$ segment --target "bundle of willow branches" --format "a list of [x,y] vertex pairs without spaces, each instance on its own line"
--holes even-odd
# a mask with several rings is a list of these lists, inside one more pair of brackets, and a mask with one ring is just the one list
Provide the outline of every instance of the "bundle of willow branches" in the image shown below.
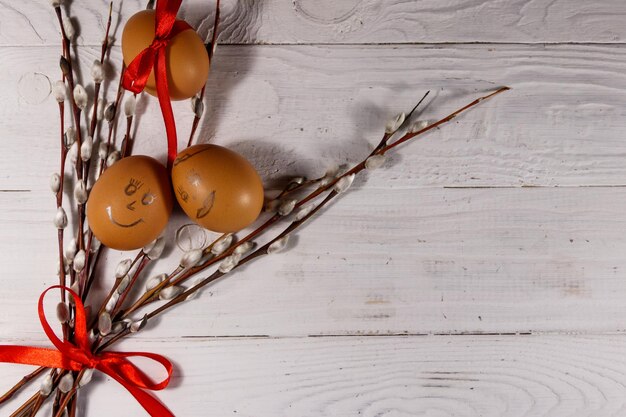
[[[431,123],[414,121],[411,116],[426,97],[427,93],[409,113],[399,115],[388,123],[377,146],[357,164],[348,170],[329,172],[313,180],[302,177],[293,178],[274,198],[268,199],[264,213],[250,232],[235,234],[223,234],[212,242],[191,247],[183,253],[178,268],[151,278],[144,277],[144,269],[159,258],[165,246],[177,239],[183,239],[188,229],[180,229],[175,236],[162,236],[138,252],[134,257],[120,261],[115,271],[115,279],[105,299],[97,306],[89,292],[95,282],[108,283],[98,265],[106,246],[100,244],[89,228],[85,214],[90,190],[98,176],[118,160],[131,155],[133,146],[132,128],[136,97],[132,95],[122,104],[124,90],[119,83],[112,102],[105,106],[102,84],[110,46],[111,4],[99,60],[95,61],[91,69],[93,92],[91,97],[77,79],[77,60],[73,53],[74,30],[70,19],[61,9],[61,1],[52,1],[62,37],[62,51],[60,59],[61,79],[54,85],[53,92],[58,103],[60,119],[60,170],[52,176],[51,187],[56,197],[57,211],[54,220],[58,240],[60,300],[57,306],[57,317],[62,329],[62,339],[69,343],[76,343],[77,305],[88,305],[87,326],[91,353],[96,357],[105,353],[120,340],[143,329],[151,319],[190,299],[203,288],[255,259],[284,249],[290,236],[321,209],[348,190],[357,174],[383,166],[387,153],[402,144],[442,125],[481,102],[508,89],[503,87],[475,100],[438,121]],[[43,380],[36,393],[10,415],[17,417],[35,416],[47,400],[52,400],[52,416],[77,415],[77,393],[91,378],[93,369],[87,367],[77,370],[40,367],[20,381],[0,399],[0,405],[37,379]],[[204,89],[192,100],[195,116],[189,138],[190,145],[203,112]],[[118,147],[114,132],[123,109],[126,126]],[[216,44],[219,2],[212,39],[206,46],[210,57]],[[65,199],[64,184],[73,183],[73,198]],[[70,288],[81,300],[75,300],[65,288]],[[87,111],[88,102],[92,104],[91,111]]]

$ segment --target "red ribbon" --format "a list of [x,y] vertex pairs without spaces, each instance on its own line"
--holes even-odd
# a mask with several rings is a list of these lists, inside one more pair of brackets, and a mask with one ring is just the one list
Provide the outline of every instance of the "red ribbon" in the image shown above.
[[[108,375],[117,381],[129,391],[152,417],[175,417],[168,409],[154,397],[143,390],[163,390],[169,383],[173,369],[172,365],[164,356],[142,352],[105,352],[98,354],[92,354],[90,346],[86,322],[86,315],[83,304],[77,294],[68,288],[60,286],[53,286],[44,291],[40,297],[38,307],[38,313],[44,331],[57,350],[37,347],[0,345],[0,362],[42,366],[50,368],[59,368],[72,371],[80,371],[87,368],[96,369]],[[75,345],[67,341],[62,341],[58,338],[46,319],[43,307],[44,296],[52,289],[65,289],[75,299]],[[126,358],[131,357],[143,357],[154,360],[164,367],[168,375],[163,381],[156,383],[142,371]]]
[[168,166],[170,170],[177,153],[177,139],[175,121],[170,100],[167,75],[166,56],[166,48],[173,37],[185,30],[191,29],[190,25],[183,21],[175,19],[181,4],[182,0],[159,0],[156,5],[155,36],[151,44],[134,58],[124,72],[122,83],[124,88],[136,94],[143,90],[152,71],[154,69],[157,94],[165,124],[168,143]]

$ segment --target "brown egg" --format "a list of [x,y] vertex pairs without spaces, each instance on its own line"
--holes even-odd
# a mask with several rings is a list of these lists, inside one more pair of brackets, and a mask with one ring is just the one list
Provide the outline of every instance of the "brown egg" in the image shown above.
[[146,245],[158,237],[165,228],[172,210],[173,202],[170,183],[166,168],[154,159],[146,156],[130,156],[120,160],[106,170],[96,182],[90,194],[87,206],[87,216],[90,227],[96,237],[105,245],[113,249],[124,250],[136,249]]
[[[171,39],[166,49],[166,64],[167,68],[169,93],[172,100],[180,100],[190,98],[200,91],[207,81],[209,70],[209,62],[208,55],[202,40],[194,30],[190,29],[182,32]],[[125,65],[129,65],[138,54],[152,43],[155,33],[155,10],[144,10],[133,15],[125,25],[122,36],[122,52]],[[153,96],[157,96],[154,74],[153,70],[147,82],[145,90]]]
[[190,147],[180,152],[173,164],[172,175],[172,182],[177,200],[187,215],[194,221],[210,230],[223,233],[240,231],[256,220],[263,205],[264,195],[262,182],[257,172],[247,160],[238,154],[226,148],[216,145],[202,144]]

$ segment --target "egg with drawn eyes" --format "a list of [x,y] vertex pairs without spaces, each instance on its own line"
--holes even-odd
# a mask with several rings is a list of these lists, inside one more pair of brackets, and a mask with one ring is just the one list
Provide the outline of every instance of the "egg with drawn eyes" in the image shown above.
[[193,221],[210,230],[223,233],[240,231],[254,222],[260,214],[264,200],[263,185],[260,177],[252,165],[243,157],[237,153],[224,147],[210,144],[198,144],[190,147],[179,153],[173,164],[172,173],[172,183],[176,198],[184,211]]
[[158,237],[167,225],[172,210],[173,200],[169,178],[166,168],[152,157],[137,155],[121,159],[106,170],[96,182],[90,194],[87,206],[87,217],[89,225],[94,234],[104,245],[117,250],[130,250],[143,247]]

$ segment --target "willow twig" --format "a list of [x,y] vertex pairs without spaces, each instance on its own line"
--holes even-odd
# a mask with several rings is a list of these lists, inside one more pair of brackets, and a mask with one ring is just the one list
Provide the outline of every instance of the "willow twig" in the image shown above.
[[0,398],[0,404],[4,403],[9,400],[19,391],[44,372],[48,368],[40,367],[31,373],[25,376],[16,384]]
[[[320,187],[296,203],[295,208],[300,207],[324,193],[330,191],[322,201],[303,217],[293,222],[279,234],[267,243],[242,259],[233,267],[231,271],[261,256],[268,254],[268,248],[274,243],[290,234],[327,204],[340,193],[334,188],[342,178],[357,174],[365,169],[368,158],[374,155],[381,155],[393,148],[442,124],[448,122],[461,113],[469,109],[484,100],[509,89],[508,87],[503,87],[488,95],[477,99],[440,120],[426,127],[415,132],[409,132],[390,145],[386,143],[399,129],[384,135],[380,145],[375,148],[365,159],[346,172],[325,185]],[[193,294],[205,286],[230,272],[222,272],[218,269],[204,279],[146,315],[144,320],[148,320],[181,303],[186,300]],[[222,259],[232,253],[235,247],[259,235],[282,217],[276,214],[223,254],[214,258],[202,265],[191,269],[177,280],[176,284]],[[130,329],[126,328],[99,347],[97,351],[103,351],[130,333]],[[136,308],[143,307],[155,299],[153,297]],[[424,101],[425,95],[420,102]],[[415,111],[416,107],[409,114]]]
[[[192,146],[193,139],[201,118],[203,112],[203,99],[206,87],[206,82],[199,94],[195,99],[194,112],[194,117],[187,145],[187,147]],[[209,69],[211,66],[213,61],[213,57],[217,44],[217,40],[219,33],[220,11],[220,0],[217,0],[216,5],[216,9],[213,28],[212,39],[205,47],[209,58]],[[199,111],[201,107],[202,111]]]

